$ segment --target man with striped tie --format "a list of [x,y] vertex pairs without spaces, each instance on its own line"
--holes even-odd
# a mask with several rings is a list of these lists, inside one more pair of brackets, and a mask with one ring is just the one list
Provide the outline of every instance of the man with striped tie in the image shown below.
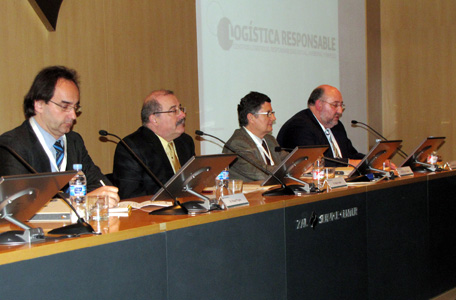
[[[10,147],[15,151],[38,172],[56,172],[74,169],[72,164],[82,164],[84,172],[87,178],[87,188],[88,194],[107,194],[110,199],[110,206],[116,206],[119,200],[116,187],[110,185],[109,181],[91,159],[84,144],[82,137],[77,133],[72,131],[72,127],[80,110],[79,87],[78,77],[76,71],[60,66],[51,66],[40,71],[24,99],[23,107],[26,120],[18,127],[0,136],[0,143]],[[8,175],[27,174],[31,172],[5,149],[0,148],[0,176]],[[107,185],[102,187],[100,179]]]
[[[270,171],[288,154],[284,151],[275,152],[275,148],[279,146],[276,140],[271,134],[276,117],[271,105],[271,100],[267,95],[257,92],[251,92],[242,98],[238,107],[238,120],[241,128],[235,130],[231,138],[227,141],[227,145],[238,153],[242,154],[250,160]],[[238,157],[230,167],[230,178],[241,179],[245,182],[256,181],[265,179],[269,175],[259,169],[249,162],[239,157]],[[224,146],[223,153],[232,153]]]
[[345,109],[342,96],[339,90],[333,86],[325,85],[321,85],[313,90],[307,102],[308,108],[297,113],[283,125],[278,134],[277,139],[280,145],[285,148],[294,148],[297,146],[330,145],[324,156],[336,159],[346,163],[340,164],[328,161],[325,162],[326,166],[331,166],[340,167],[349,163],[356,166],[365,155],[358,152],[353,146],[340,120]]

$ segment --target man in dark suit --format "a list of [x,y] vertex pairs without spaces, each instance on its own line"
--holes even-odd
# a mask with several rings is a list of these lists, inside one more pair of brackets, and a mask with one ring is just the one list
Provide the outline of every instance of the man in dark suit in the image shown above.
[[[188,134],[184,133],[185,127],[185,108],[181,106],[177,98],[171,90],[158,90],[152,92],[144,101],[141,113],[143,125],[138,130],[123,139],[162,183],[166,183],[195,153],[194,141]],[[113,177],[118,186],[121,199],[154,194],[159,190],[160,186],[154,179],[150,177],[144,169],[126,149],[120,142],[116,148],[114,160]]]
[[[337,88],[327,85],[322,85],[313,90],[308,100],[308,108],[301,111],[296,114],[283,125],[279,132],[277,139],[280,145],[285,148],[293,148],[297,146],[318,145],[330,145],[324,156],[336,159],[356,166],[365,155],[358,152],[353,146],[347,134],[343,125],[339,120],[342,116],[345,106],[340,92]],[[324,165],[339,167],[345,165],[342,164],[326,161]]]
[[[10,147],[16,152],[38,172],[55,172],[73,169],[73,164],[82,164],[83,170],[87,178],[87,190],[89,195],[108,194],[111,206],[117,205],[119,198],[116,187],[111,186],[109,181],[91,159],[84,144],[82,137],[77,133],[71,130],[78,113],[80,112],[79,85],[76,71],[60,66],[54,66],[43,69],[36,77],[28,93],[24,99],[23,107],[26,119],[19,127],[3,134],[0,138],[0,143]],[[0,176],[7,175],[28,174],[31,172],[23,164],[6,150],[0,147]],[[60,156],[54,145],[58,143],[61,150]],[[101,179],[108,186],[103,186],[100,181]]]
[[[241,129],[236,129],[231,138],[227,141],[227,145],[237,152],[242,154],[250,160],[270,171],[288,154],[284,151],[276,152],[275,148],[279,146],[275,138],[271,135],[273,123],[276,120],[275,113],[272,109],[270,97],[257,92],[251,92],[243,98],[238,106],[238,118]],[[264,180],[268,175],[253,165],[242,158],[238,157],[230,167],[230,178],[241,179],[245,182]],[[222,153],[232,153],[225,146]]]

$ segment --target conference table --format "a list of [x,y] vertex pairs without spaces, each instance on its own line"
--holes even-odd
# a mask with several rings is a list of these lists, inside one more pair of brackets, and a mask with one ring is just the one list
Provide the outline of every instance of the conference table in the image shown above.
[[[418,173],[414,175],[376,183],[344,187],[316,194],[264,197],[261,190],[245,193],[250,205],[192,216],[186,215],[149,215],[147,211],[135,210],[127,217],[110,217],[109,221],[91,224],[101,230],[103,234],[16,246],[0,246],[1,299],[71,299],[75,298],[98,299],[360,299],[428,299],[456,286],[456,200],[454,194],[456,187],[456,170],[435,173]],[[48,230],[59,226],[54,223],[32,224]],[[0,232],[16,228],[12,225],[0,227]],[[151,197],[131,199],[140,202]]]

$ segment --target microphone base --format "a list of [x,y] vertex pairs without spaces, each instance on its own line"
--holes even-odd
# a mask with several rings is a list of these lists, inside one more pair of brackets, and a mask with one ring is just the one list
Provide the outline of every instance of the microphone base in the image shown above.
[[86,222],[82,220],[78,220],[78,222],[73,224],[57,228],[54,229],[48,232],[48,234],[63,235],[75,235],[92,234],[96,234],[96,233],[92,226]]
[[193,201],[179,202],[179,205],[175,205],[168,207],[164,207],[153,211],[148,214],[153,215],[185,215],[187,214],[192,215],[210,212],[211,208],[209,204],[204,201],[198,200]]
[[152,211],[148,214],[153,215],[186,215],[188,214],[187,211],[180,206],[178,205],[172,205],[174,206],[165,207]]
[[284,186],[286,187],[282,187],[270,190],[267,191],[262,194],[264,196],[280,196],[291,195],[295,195],[295,193],[293,189],[288,186]]

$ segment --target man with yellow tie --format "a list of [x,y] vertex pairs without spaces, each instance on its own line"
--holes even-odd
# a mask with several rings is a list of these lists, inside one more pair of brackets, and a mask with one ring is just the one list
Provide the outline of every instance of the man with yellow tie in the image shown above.
[[[185,127],[186,110],[180,104],[173,92],[168,90],[156,90],[145,98],[141,112],[141,117],[143,124],[138,130],[123,139],[143,161],[163,184],[168,181],[188,159],[195,155],[195,148],[193,139],[188,134],[184,133]],[[157,192],[160,186],[128,152],[123,145],[119,143],[116,148],[114,159],[113,177],[116,184],[119,188],[119,194],[121,199],[153,194]]]

